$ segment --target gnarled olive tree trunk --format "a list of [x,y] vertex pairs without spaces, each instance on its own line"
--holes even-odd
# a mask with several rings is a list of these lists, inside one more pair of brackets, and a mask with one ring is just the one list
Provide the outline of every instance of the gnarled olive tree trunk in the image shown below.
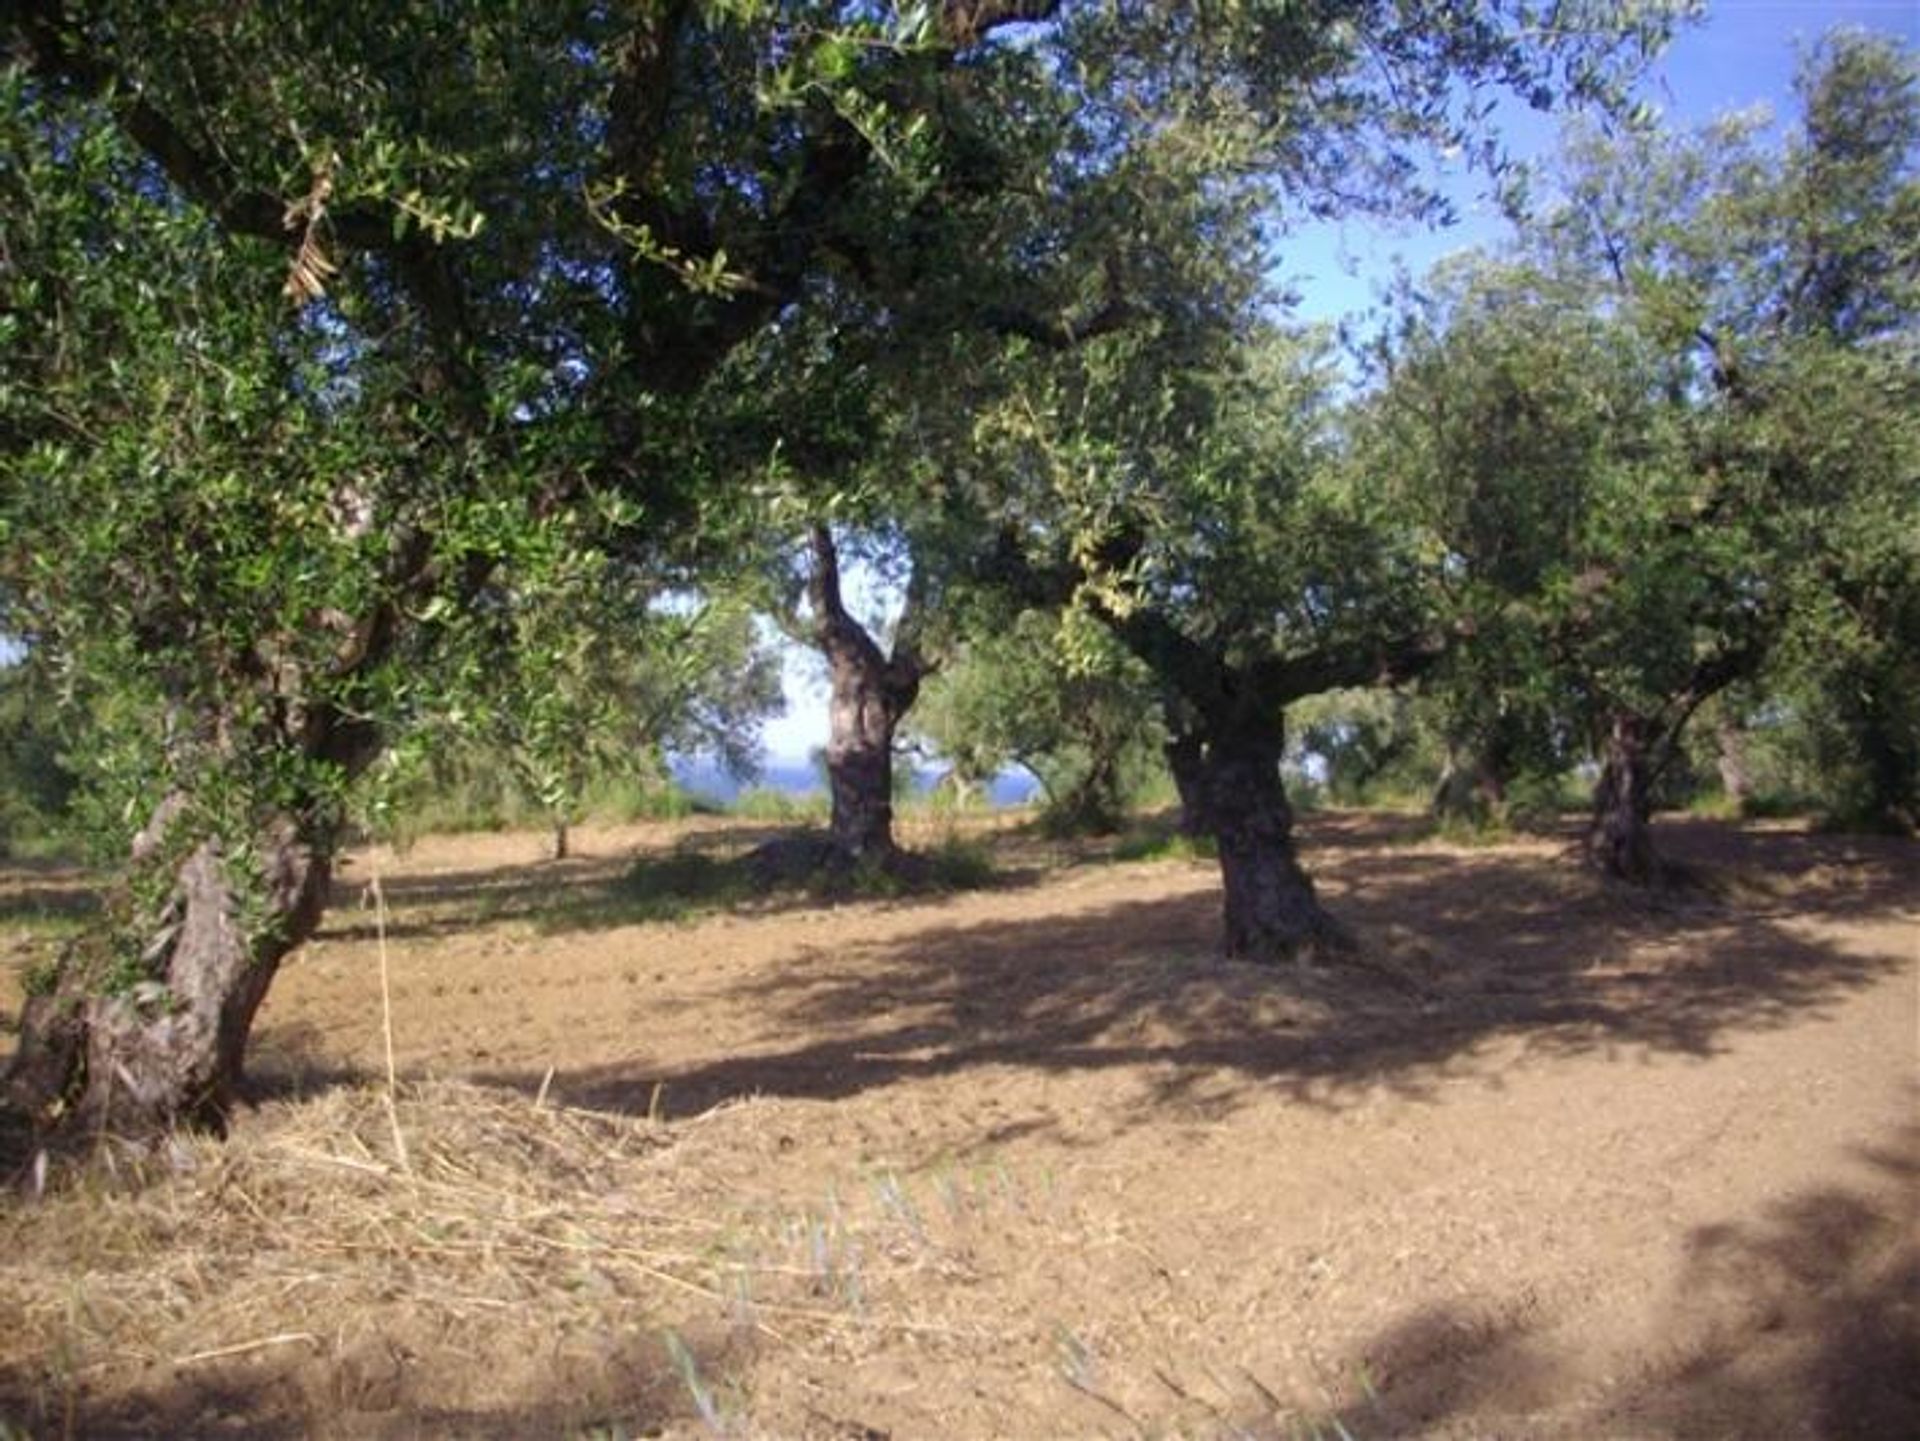
[[235,855],[217,839],[192,834],[190,806],[177,794],[164,801],[134,845],[132,880],[115,899],[103,926],[69,945],[48,988],[30,998],[22,1013],[19,1047],[5,1080],[7,1098],[42,1126],[85,1135],[150,1136],[180,1124],[224,1131],[241,1077],[252,1022],[282,960],[315,932],[324,908],[334,859],[331,835],[315,835],[286,814],[267,817]]
[[1437,819],[1481,824],[1500,815],[1506,803],[1506,774],[1498,746],[1492,742],[1449,741],[1446,748],[1442,771],[1430,800],[1430,810]]
[[1654,776],[1655,727],[1643,717],[1623,712],[1614,714],[1602,746],[1602,768],[1594,791],[1592,811],[1585,843],[1587,857],[1607,876],[1643,885],[1658,878],[1660,867],[1650,828]]
[[858,647],[835,645],[826,647],[831,685],[829,740],[826,755],[831,803],[831,834],[836,848],[850,860],[888,860],[898,848],[893,833],[893,758],[895,733],[917,690],[917,681],[908,687],[895,686],[888,664],[863,653]]
[[1180,765],[1187,778],[1181,789],[1187,819],[1215,838],[1224,891],[1224,950],[1231,957],[1260,961],[1313,958],[1317,954],[1345,949],[1350,944],[1335,919],[1320,906],[1312,882],[1298,862],[1293,839],[1293,815],[1280,770],[1284,741],[1283,723],[1276,708],[1269,724],[1245,726],[1183,741]]
[[[180,1126],[224,1131],[235,1102],[254,1018],[283,960],[316,932],[327,902],[340,833],[339,795],[382,753],[385,738],[368,718],[319,704],[285,707],[276,733],[243,732],[254,767],[223,753],[178,758],[177,779],[130,844],[127,867],[98,924],[66,947],[51,978],[23,1007],[19,1045],[0,1087],[0,1097],[44,1133],[146,1139]],[[347,661],[357,664],[392,641],[391,608],[385,608]],[[296,775],[307,777],[275,794],[246,796],[248,774]],[[205,734],[238,738],[242,728],[209,720]],[[278,762],[262,766],[256,749],[278,752]],[[211,777],[209,791],[196,791],[196,777]]]
[[826,757],[831,803],[831,839],[838,861],[892,865],[900,853],[893,834],[893,756],[897,728],[916,700],[928,667],[912,641],[921,598],[910,581],[906,609],[898,623],[892,653],[888,654],[846,610],[841,589],[838,552],[829,529],[821,523],[810,531],[811,568],[808,583],[812,639],[827,661],[830,681],[829,736]]

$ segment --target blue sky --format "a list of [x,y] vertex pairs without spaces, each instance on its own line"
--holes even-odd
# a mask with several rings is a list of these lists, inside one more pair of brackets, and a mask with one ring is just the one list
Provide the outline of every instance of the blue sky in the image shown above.
[[[1704,22],[1684,29],[1654,66],[1640,92],[1670,125],[1690,126],[1762,103],[1784,118],[1795,108],[1792,86],[1799,54],[1831,29],[1844,26],[1900,36],[1920,47],[1920,0],[1853,0],[1849,3],[1819,3],[1815,0],[1710,0]],[[1335,321],[1365,312],[1400,265],[1418,275],[1446,254],[1501,239],[1506,225],[1491,202],[1476,197],[1480,183],[1459,164],[1446,177],[1461,212],[1460,224],[1440,230],[1359,222],[1302,228],[1281,247],[1279,270],[1299,288],[1301,318]],[[1535,113],[1517,104],[1506,107],[1504,141],[1516,158],[1533,161],[1550,155],[1563,117]]]
[[[1783,117],[1793,110],[1792,82],[1799,54],[1830,29],[1843,25],[1894,35],[1920,47],[1920,0],[1710,0],[1704,21],[1683,31],[1653,68],[1641,92],[1670,124],[1693,125],[1731,110],[1766,104]],[[1444,230],[1356,222],[1305,227],[1287,238],[1276,257],[1277,269],[1299,289],[1301,318],[1334,321],[1364,313],[1401,266],[1417,274],[1448,253],[1501,239],[1505,223],[1490,202],[1462,199],[1460,224]],[[790,652],[786,669],[787,714],[767,725],[764,748],[773,760],[801,759],[826,741],[825,689],[819,666],[804,655]],[[1518,159],[1538,159],[1552,151],[1559,121],[1517,108],[1505,144]],[[1459,194],[1470,197],[1476,184],[1462,173]]]

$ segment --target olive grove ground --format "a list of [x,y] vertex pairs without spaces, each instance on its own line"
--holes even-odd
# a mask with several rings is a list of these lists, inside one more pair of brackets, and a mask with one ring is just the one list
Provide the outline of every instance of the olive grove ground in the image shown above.
[[[1450,848],[1389,817],[1319,816],[1305,823],[1306,855],[1330,907],[1359,934],[1364,965],[1337,976],[1216,961],[1217,876],[1210,860],[1120,860],[989,831],[1000,880],[986,890],[828,905],[777,895],[685,903],[659,877],[705,875],[685,855],[740,852],[762,833],[714,819],[582,832],[576,860],[541,865],[539,836],[429,838],[405,856],[355,852],[324,931],[285,971],[261,1014],[248,1110],[228,1145],[181,1140],[140,1185],[104,1177],[0,1209],[0,1418],[54,1434],[133,1435],[183,1427],[218,1435],[1308,1436],[1896,1436],[1920,1430],[1920,1253],[1915,1250],[1920,869],[1912,846],[1689,821],[1666,831],[1702,888],[1653,900],[1601,885],[1566,857],[1567,837]],[[12,871],[0,884],[8,1016],[18,1010],[18,964],[50,942],[36,923],[81,891],[80,876]],[[384,931],[399,1097],[387,1108],[379,971]]]

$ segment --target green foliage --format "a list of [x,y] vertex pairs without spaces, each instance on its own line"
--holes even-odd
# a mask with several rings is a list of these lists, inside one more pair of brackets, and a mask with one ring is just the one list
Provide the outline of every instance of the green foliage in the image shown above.
[[1043,790],[1042,824],[1061,834],[1117,830],[1144,776],[1157,767],[1161,739],[1155,697],[1145,670],[1101,628],[1073,615],[1063,618],[1027,610],[1004,629],[977,637],[927,685],[912,723],[914,733],[949,762],[960,787],[984,787],[1012,764],[1036,776]]
[[1190,331],[1147,329],[1086,347],[991,417],[987,438],[1023,500],[1016,531],[1034,576],[1072,576],[1072,608],[1101,620],[1152,673],[1155,689],[1179,711],[1268,718],[1277,731],[1280,706],[1303,695],[1371,678],[1385,653],[1425,629],[1427,608],[1409,532],[1384,513],[1369,476],[1345,464],[1335,399],[1336,377],[1325,337],[1219,316]]
[[[1398,477],[1404,504],[1430,528],[1450,598],[1476,642],[1464,650],[1456,709],[1490,693],[1538,704],[1554,693],[1585,695],[1593,711],[1657,708],[1688,682],[1703,639],[1738,629],[1749,616],[1741,583],[1758,564],[1736,524],[1703,534],[1688,519],[1709,504],[1709,480],[1691,462],[1686,441],[1686,389],[1669,379],[1666,358],[1639,333],[1598,312],[1593,295],[1535,271],[1490,265],[1450,276],[1462,288],[1443,302],[1433,330],[1411,332],[1376,411],[1369,441]],[[1556,675],[1542,663],[1571,646],[1578,657]],[[1715,557],[1725,557],[1728,570],[1714,574]]]
[[1145,826],[1128,834],[1113,848],[1112,857],[1116,862],[1147,861],[1214,861],[1217,857],[1217,847],[1213,838],[1205,836],[1189,836],[1162,826]]
[[1685,792],[1679,737],[1696,708],[1732,683],[1768,673],[1801,727],[1827,727],[1826,786],[1841,808],[1896,817],[1911,806],[1914,747],[1904,657],[1911,655],[1915,499],[1914,230],[1902,220],[1920,206],[1920,104],[1911,57],[1886,41],[1838,34],[1808,57],[1800,125],[1773,149],[1751,119],[1726,120],[1691,136],[1578,137],[1569,150],[1560,203],[1503,260],[1471,259],[1438,276],[1387,350],[1384,387],[1368,418],[1367,444],[1399,481],[1404,505],[1432,529],[1455,623],[1468,637],[1435,685],[1450,741],[1535,769],[1561,769],[1578,738],[1597,738],[1621,715],[1643,722],[1672,796]]
[[6,254],[0,426],[13,441],[0,463],[0,571],[10,632],[24,636],[60,707],[79,786],[71,810],[99,856],[118,865],[158,814],[102,962],[113,986],[136,989],[156,963],[153,934],[172,902],[176,866],[198,843],[212,842],[229,876],[240,933],[266,945],[283,921],[267,904],[263,834],[284,818],[301,844],[331,845],[353,783],[386,735],[413,728],[444,694],[430,662],[471,615],[459,607],[461,580],[483,566],[533,576],[553,567],[570,545],[565,519],[538,520],[528,508],[542,460],[537,442],[481,460],[508,418],[468,427],[421,392],[410,356],[389,353],[339,311],[289,309],[279,291],[280,261],[258,247],[229,243],[167,189],[101,106],[51,102],[15,69],[0,100],[8,161],[0,170],[0,247]]
[[76,780],[62,757],[57,711],[44,685],[36,685],[33,667],[25,661],[0,666],[0,858],[58,854],[63,841],[62,830]]
[[1342,690],[1307,698],[1289,708],[1289,762],[1313,778],[1328,801],[1342,807],[1413,801],[1423,804],[1440,769],[1440,746],[1430,718],[1409,694],[1382,690]]
[[382,806],[377,823],[422,824],[421,805],[435,797],[466,796],[489,823],[566,825],[594,812],[632,817],[674,811],[666,754],[709,754],[737,776],[752,773],[759,722],[781,704],[777,661],[745,608],[724,598],[708,601],[685,592],[662,604],[660,583],[584,550],[528,587],[497,586],[479,642],[458,667],[463,682],[423,743],[389,755],[391,801]]
[[1009,43],[1028,6],[413,0],[370,6],[28,0],[8,11],[0,132],[0,633],[23,638],[52,681],[79,784],[71,811],[105,856],[138,858],[81,979],[155,1007],[239,998],[168,993],[183,863],[209,855],[226,871],[228,918],[257,961],[271,964],[311,918],[287,861],[330,854],[349,815],[389,829],[418,777],[499,761],[553,822],[578,814],[594,781],[635,782],[689,731],[739,752],[770,695],[744,614],[663,606],[661,595],[714,597],[717,562],[782,518],[863,530],[939,601],[957,593],[923,563],[952,551],[955,577],[991,568],[978,542],[1014,534],[1079,572],[1078,615],[1101,615],[1183,704],[1215,709],[1245,679],[1257,710],[1325,688],[1432,618],[1415,544],[1341,455],[1325,351],[1259,324],[1270,216],[1305,211],[1440,212],[1414,154],[1453,141],[1497,171],[1481,88],[1623,107],[1625,88],[1683,6],[1490,0],[1480,5],[1061,5]]

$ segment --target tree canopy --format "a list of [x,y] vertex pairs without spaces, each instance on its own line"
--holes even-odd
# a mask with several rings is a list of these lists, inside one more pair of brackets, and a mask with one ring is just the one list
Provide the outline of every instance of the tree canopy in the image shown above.
[[[35,998],[9,1088],[42,1115],[146,1125],[225,1116],[253,1014],[281,958],[318,923],[348,790],[396,740],[471,708],[548,736],[572,734],[583,653],[546,621],[601,576],[640,577],[627,656],[644,650],[648,579],[709,566],[782,451],[810,475],[801,499],[857,493],[858,515],[815,505],[794,532],[825,577],[838,523],[860,520],[919,560],[971,527],[953,574],[1075,602],[1153,672],[1173,745],[1214,768],[1202,808],[1224,836],[1232,948],[1267,955],[1328,934],[1292,861],[1276,769],[1286,700],[1423,664],[1444,633],[1416,535],[1353,463],[1323,350],[1265,313],[1272,242],[1301,214],[1440,212],[1416,156],[1454,142],[1497,169],[1491,95],[1625,110],[1628,85],[1682,8],[1668,3],[1197,4],[992,0],[889,6],[745,0],[251,7],[25,0],[8,20],[3,495],[9,623],[104,723],[93,761],[133,878],[100,941],[76,948]],[[486,672],[487,647],[509,647],[539,695]],[[1872,181],[1826,169],[1817,183],[1873,205]],[[1808,284],[1859,295],[1863,260]],[[1885,325],[1866,302],[1827,310],[1853,329]]]

